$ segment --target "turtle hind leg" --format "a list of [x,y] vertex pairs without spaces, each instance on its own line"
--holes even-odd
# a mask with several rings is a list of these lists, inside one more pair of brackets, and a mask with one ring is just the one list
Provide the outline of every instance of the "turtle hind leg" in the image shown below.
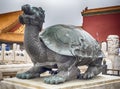
[[101,64],[102,60],[102,58],[99,58],[89,64],[88,69],[86,71],[82,76],[83,79],[90,79],[94,77],[102,72],[102,68],[103,68]]
[[27,71],[25,72],[16,74],[16,77],[22,79],[29,79],[33,78],[40,77],[40,74],[46,72],[47,71],[51,71],[51,69],[50,68],[46,68],[38,65],[35,65]]

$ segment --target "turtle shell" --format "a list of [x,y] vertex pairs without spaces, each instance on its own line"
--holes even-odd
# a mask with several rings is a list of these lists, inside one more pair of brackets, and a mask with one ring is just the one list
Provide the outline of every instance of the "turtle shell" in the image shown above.
[[89,58],[94,57],[99,57],[101,56],[101,52],[100,47],[98,43],[91,35],[81,28],[78,28],[72,25],[53,25],[55,26],[51,26],[45,29],[40,33],[40,37],[43,41],[46,46],[51,50],[57,53],[62,55],[73,56],[78,55],[76,56],[83,57],[88,57],[86,58],[91,57]]

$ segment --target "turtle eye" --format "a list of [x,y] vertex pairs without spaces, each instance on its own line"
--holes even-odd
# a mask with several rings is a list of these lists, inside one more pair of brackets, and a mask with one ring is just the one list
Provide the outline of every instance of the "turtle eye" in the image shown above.
[[71,48],[74,48],[74,45],[72,43]]
[[25,24],[23,18],[23,16],[21,14],[19,17],[19,21],[21,24]]
[[81,45],[80,41],[78,46],[82,46]]
[[82,43],[84,40],[85,39],[81,39]]
[[30,5],[28,4],[24,5],[23,5],[21,9],[22,9],[22,12],[23,10],[26,15],[30,9]]

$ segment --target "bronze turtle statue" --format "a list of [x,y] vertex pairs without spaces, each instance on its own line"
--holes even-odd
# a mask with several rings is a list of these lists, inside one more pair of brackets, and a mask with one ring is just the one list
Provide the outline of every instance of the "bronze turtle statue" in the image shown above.
[[[91,35],[81,28],[77,28],[76,26],[70,25],[64,25],[60,24],[52,26],[49,27],[43,30],[42,31],[42,27],[44,20],[45,16],[44,11],[41,7],[31,7],[31,6],[27,4],[28,5],[23,5],[22,8],[23,13],[19,18],[20,23],[25,24],[24,40],[24,44],[25,48],[31,59],[34,64],[34,66],[26,72],[17,74],[16,77],[23,79],[28,79],[38,77],[40,77],[40,74],[45,72],[48,71],[54,73],[53,75],[45,78],[44,81],[45,83],[52,84],[56,84],[63,83],[63,82],[71,80],[76,79],[79,77],[83,78],[84,79],[89,79],[94,77],[100,73],[101,73],[102,69],[102,65],[101,64],[103,56],[103,54],[98,43]],[[82,65],[87,65],[88,67],[85,73],[83,74],[81,74],[79,69],[78,66],[84,66]],[[56,73],[56,71],[52,71],[53,68],[57,68],[58,69]]]

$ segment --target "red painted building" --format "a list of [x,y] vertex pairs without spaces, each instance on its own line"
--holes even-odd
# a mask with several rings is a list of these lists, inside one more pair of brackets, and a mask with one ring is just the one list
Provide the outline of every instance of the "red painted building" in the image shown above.
[[88,32],[100,42],[105,41],[106,41],[107,36],[110,35],[118,35],[120,38],[120,6],[113,6],[111,7],[100,8],[94,9],[87,9],[87,8],[82,12],[83,20],[83,28]]

